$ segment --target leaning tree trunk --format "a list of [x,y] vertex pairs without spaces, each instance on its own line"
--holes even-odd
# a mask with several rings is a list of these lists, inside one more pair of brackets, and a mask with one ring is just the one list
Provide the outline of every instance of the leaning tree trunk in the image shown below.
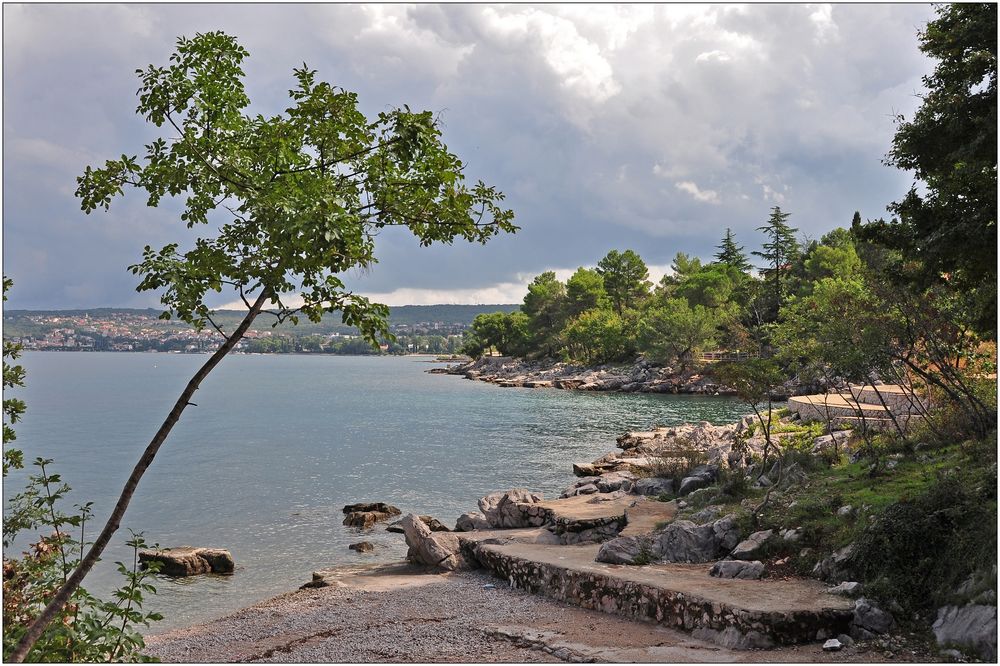
[[268,290],[264,290],[252,305],[249,311],[236,329],[191,379],[148,445],[131,473],[107,522],[87,553],[42,612],[30,626],[15,648],[6,658],[12,662],[23,662],[28,654],[47,627],[64,607],[98,560],[112,537],[118,529],[140,480],[153,461],[156,454],[187,406],[200,384],[241,339],[270,297]]

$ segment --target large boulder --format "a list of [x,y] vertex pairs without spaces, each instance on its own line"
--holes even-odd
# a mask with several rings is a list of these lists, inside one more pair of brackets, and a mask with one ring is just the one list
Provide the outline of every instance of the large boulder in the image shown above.
[[765,568],[762,562],[758,561],[724,560],[715,563],[709,573],[713,577],[733,579],[740,579],[757,580],[763,577],[765,572]]
[[636,495],[653,496],[658,496],[664,494],[674,494],[674,480],[666,478],[651,478],[638,479],[634,484],[632,490]]
[[971,604],[963,606],[946,606],[939,609],[932,630],[939,646],[946,647],[955,646],[988,662],[995,662],[997,658],[997,606]]
[[890,613],[876,606],[869,600],[865,598],[860,598],[855,601],[854,615],[852,621],[852,635],[858,638],[865,639],[869,638],[873,635],[886,634],[895,626],[895,620]]
[[543,501],[542,495],[533,493],[525,489],[511,489],[490,494],[480,499],[478,505],[490,527],[503,529],[518,528],[533,526],[529,522],[526,512],[520,509],[518,505],[533,504]]
[[753,560],[758,559],[764,556],[768,542],[774,537],[774,530],[769,529],[752,533],[747,539],[737,544],[729,556],[736,560]]
[[[452,530],[432,516],[426,515],[419,515],[420,520],[426,524],[433,532],[447,532]],[[396,521],[386,527],[386,531],[396,533],[405,533],[401,525],[401,521]]]
[[235,566],[232,555],[227,549],[183,546],[156,550],[141,550],[138,554],[140,565],[143,569],[148,568],[151,561],[159,563],[159,573],[166,575],[179,577],[210,573],[223,574],[229,574],[233,573]]
[[443,569],[447,571],[468,568],[468,564],[460,553],[460,546],[458,536],[452,533],[434,532],[415,514],[408,514],[400,521],[408,548],[407,559],[414,563]]
[[702,476],[690,476],[682,479],[677,494],[680,497],[685,496],[695,491],[706,487],[711,484],[711,480],[709,478]]
[[369,529],[377,523],[401,514],[400,510],[396,507],[382,502],[374,503],[357,503],[344,506],[342,510],[345,515],[343,524],[347,526]]
[[634,473],[626,470],[611,472],[601,475],[596,481],[596,485],[601,493],[608,493],[620,490],[627,491],[631,489],[636,477]]
[[594,561],[616,564],[647,564],[656,558],[657,545],[650,535],[633,535],[617,537],[603,543]]
[[850,574],[848,570],[848,563],[854,551],[854,544],[848,544],[817,563],[813,569],[813,575],[819,578],[832,583],[838,583],[846,581],[850,579]]
[[730,551],[740,540],[740,532],[733,515],[728,515],[711,523],[699,525],[687,520],[676,520],[661,530],[650,534],[619,536],[604,543],[598,553],[596,561],[618,564],[643,564],[653,562],[681,562],[698,563],[712,561]]
[[463,532],[469,532],[477,530],[482,530],[489,529],[489,524],[484,515],[479,512],[468,512],[458,517],[454,531]]

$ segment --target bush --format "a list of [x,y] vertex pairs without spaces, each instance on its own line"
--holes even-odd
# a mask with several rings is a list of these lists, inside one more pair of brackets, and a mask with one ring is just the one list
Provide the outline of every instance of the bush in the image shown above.
[[676,486],[697,467],[708,463],[704,452],[691,449],[680,449],[664,456],[651,456],[653,462],[639,473],[643,476],[648,477],[673,479]]
[[940,473],[937,481],[920,495],[894,503],[883,510],[858,538],[851,564],[860,580],[865,582],[867,594],[882,600],[894,599],[908,612],[928,613],[947,602],[954,589],[974,572],[989,569],[995,562],[997,546],[996,511],[996,463],[989,467],[960,475],[954,472]]
[[[17,533],[24,530],[38,531],[37,541],[19,558],[3,558],[3,650],[6,659],[30,625],[76,566],[87,544],[72,537],[69,530],[83,532],[91,514],[90,504],[78,506],[75,514],[64,514],[59,508],[69,488],[57,474],[49,474],[46,468],[52,461],[38,458],[34,463],[40,473],[31,476],[27,490],[11,499],[4,517],[4,545],[9,545]],[[114,601],[105,601],[95,597],[82,588],[77,589],[70,601],[49,625],[27,656],[27,661],[60,662],[125,662],[150,661],[141,652],[145,642],[135,627],[162,619],[158,613],[143,613],[144,595],[156,592],[147,579],[156,572],[158,565],[142,571],[138,565],[138,550],[146,546],[141,534],[134,534],[127,543],[132,549],[132,563],[117,562],[118,570],[125,579],[124,584],[113,593]]]

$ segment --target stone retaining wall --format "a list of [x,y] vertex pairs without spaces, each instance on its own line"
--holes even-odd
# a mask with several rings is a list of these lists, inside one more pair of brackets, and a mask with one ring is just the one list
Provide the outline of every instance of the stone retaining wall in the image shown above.
[[824,639],[847,631],[853,611],[825,609],[816,611],[775,612],[747,610],[711,602],[693,595],[609,575],[575,570],[557,565],[533,561],[500,552],[486,544],[465,543],[462,553],[516,588],[543,595],[589,609],[660,623],[666,626],[693,632],[696,636],[734,648],[764,648],[782,644],[794,644]]

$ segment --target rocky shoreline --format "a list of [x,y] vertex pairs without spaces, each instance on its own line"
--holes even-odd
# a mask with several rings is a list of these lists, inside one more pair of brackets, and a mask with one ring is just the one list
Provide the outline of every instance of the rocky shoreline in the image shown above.
[[[681,370],[655,365],[642,358],[630,364],[612,364],[590,367],[555,361],[531,361],[519,358],[496,356],[484,356],[476,360],[427,371],[433,374],[459,375],[468,379],[492,383],[502,387],[549,388],[588,391],[602,391],[732,396],[736,394],[732,388],[721,384],[711,376],[710,367],[706,371]],[[772,396],[775,400],[822,391],[824,387],[791,379]]]
[[[719,426],[706,422],[625,433],[617,439],[617,450],[571,467],[576,478],[553,500],[524,488],[488,493],[450,529],[434,519],[375,502],[345,506],[345,522],[363,532],[380,529],[401,533],[409,549],[404,569],[379,567],[362,574],[339,567],[317,571],[303,589],[201,627],[151,638],[152,655],[168,661],[216,661],[221,657],[246,661],[439,661],[445,653],[462,661],[719,661],[925,661],[954,657],[900,633],[893,608],[881,608],[863,595],[865,586],[850,579],[847,566],[853,545],[820,554],[809,578],[794,574],[788,557],[805,557],[802,528],[795,524],[754,532],[747,520],[759,499],[726,500],[727,484],[744,483],[776,502],[810,480],[798,465],[758,467],[766,441],[750,415],[735,423]],[[962,644],[981,655],[995,655],[996,599],[943,608],[933,630],[943,648]],[[819,456],[831,447],[848,446],[849,431],[818,435],[798,425],[796,415],[780,419],[775,437],[808,435],[798,448]],[[370,642],[429,623],[435,638],[420,644]],[[360,626],[374,604],[392,614],[401,629]],[[519,361],[504,371],[505,362],[495,359],[475,367],[511,375],[527,371]],[[236,654],[227,636],[235,629],[252,639]],[[608,645],[628,633],[641,637],[624,652]],[[305,631],[297,617],[319,618],[316,632]],[[540,626],[537,617],[565,615],[562,624]],[[538,369],[573,377],[578,368]],[[646,643],[649,632],[660,632],[660,643]],[[853,507],[841,507],[836,513],[849,520]],[[672,647],[659,653],[649,645]]]

